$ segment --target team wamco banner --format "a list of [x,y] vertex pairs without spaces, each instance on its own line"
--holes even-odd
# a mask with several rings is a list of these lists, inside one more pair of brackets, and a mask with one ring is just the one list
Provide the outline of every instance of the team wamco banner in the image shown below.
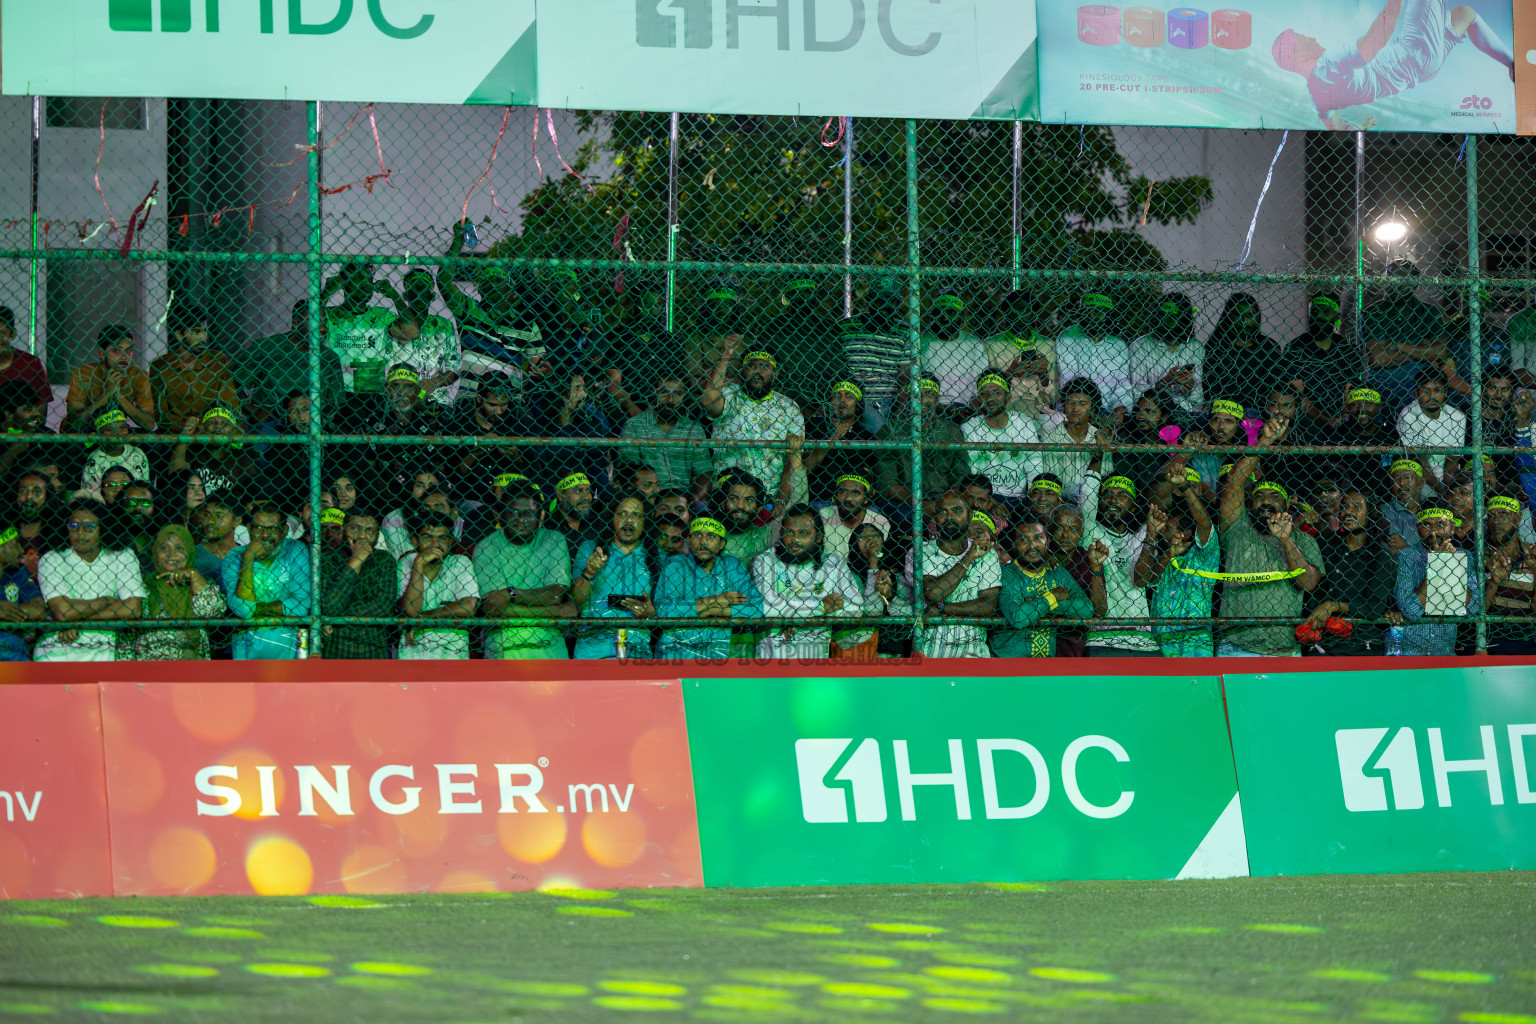
[[1035,0],[711,0],[540,0],[538,7],[538,97],[544,106],[744,114],[785,114],[929,118],[1036,118]]
[[1515,869],[1536,868],[1536,669],[1526,666],[1384,672],[1225,676],[1233,743],[1253,875]]
[[1035,879],[1216,877],[1248,874],[1242,823],[1217,677],[1127,678],[736,678],[683,681],[706,886],[761,886],[794,884],[1010,881]]
[[531,104],[534,98],[533,0],[45,0],[0,0],[0,90],[7,94],[110,96],[184,96],[241,99],[309,99],[368,102]]
[[1341,129],[1361,128],[1398,131],[1509,134],[1515,131],[1513,30],[1511,0],[1482,0],[1471,5],[1439,0],[1251,0],[1241,9],[1050,3],[1039,6],[1041,117],[1051,122],[1248,128]]

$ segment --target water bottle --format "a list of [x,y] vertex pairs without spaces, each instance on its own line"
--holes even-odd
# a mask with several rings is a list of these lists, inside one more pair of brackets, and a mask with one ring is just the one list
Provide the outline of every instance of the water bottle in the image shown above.
[[1403,639],[1404,629],[1400,626],[1390,626],[1386,633],[1386,652],[1388,656],[1399,656],[1403,654]]

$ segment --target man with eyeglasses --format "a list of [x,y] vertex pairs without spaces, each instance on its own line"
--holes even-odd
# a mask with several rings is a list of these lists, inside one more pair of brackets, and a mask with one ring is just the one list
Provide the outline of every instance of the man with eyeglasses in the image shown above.
[[[147,594],[137,559],[130,551],[105,548],[102,527],[105,511],[94,499],[78,499],[70,505],[66,520],[68,547],[43,554],[39,566],[39,585],[53,618],[59,622],[78,623],[140,619]],[[110,630],[94,630],[77,626],[46,634],[34,650],[34,661],[116,661],[117,632]]]
[[[285,516],[272,501],[259,501],[252,507],[249,544],[231,551],[225,560],[222,581],[231,612],[239,619],[259,619],[309,616],[313,602],[308,548],[300,541],[286,540]],[[302,656],[307,647],[307,636],[302,627],[272,626],[242,630],[235,638],[233,648],[235,660],[277,659],[291,660]]]
[[[656,381],[652,408],[627,420],[621,431],[621,438],[636,443],[618,449],[620,459],[627,465],[646,465],[655,470],[660,489],[692,492],[700,497],[707,491],[714,464],[706,446],[706,435],[703,426],[680,411],[688,393],[684,381],[677,376],[664,376]],[[697,446],[647,446],[643,442],[649,439],[698,442]]]
[[[541,493],[525,481],[512,481],[503,494],[502,528],[477,544],[472,562],[479,583],[482,615],[490,619],[575,618],[576,608],[570,597],[571,555],[565,536],[543,527],[545,515]],[[545,626],[507,627],[488,631],[485,657],[505,659],[567,659],[569,654],[562,631]]]

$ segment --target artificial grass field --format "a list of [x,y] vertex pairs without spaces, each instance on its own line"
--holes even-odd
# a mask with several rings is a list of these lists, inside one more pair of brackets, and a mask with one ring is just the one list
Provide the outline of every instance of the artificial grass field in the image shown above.
[[1536,1024],[1536,878],[1530,873],[940,886],[269,898],[103,899],[0,903],[0,1019],[108,1020],[131,1016],[210,1021],[461,1022],[646,1019],[872,1021],[937,1020],[984,1016],[1037,1021],[1467,1022],[1471,1024]]

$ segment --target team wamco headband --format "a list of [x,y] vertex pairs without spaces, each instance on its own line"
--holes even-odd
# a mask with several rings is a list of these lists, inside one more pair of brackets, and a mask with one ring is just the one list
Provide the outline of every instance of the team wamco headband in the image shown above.
[[922,377],[919,382],[921,390],[941,391],[940,383],[934,378],[930,377]]
[[1212,401],[1212,414],[1221,413],[1240,420],[1244,413],[1244,407],[1238,402],[1222,399]]
[[235,417],[232,411],[222,406],[214,406],[205,411],[201,418],[201,422],[206,423],[212,419],[221,418],[226,420],[231,423],[236,423]]
[[127,418],[126,414],[120,410],[113,410],[99,415],[94,421],[95,428],[98,430],[103,430],[108,426],[114,423],[121,422],[126,422]]
[[1257,485],[1253,489],[1255,494],[1263,490],[1271,490],[1277,492],[1282,498],[1289,499],[1289,495],[1286,489],[1278,483],[1271,481],[1267,481]]
[[978,511],[972,511],[970,522],[979,522],[986,526],[988,530],[995,534],[996,530],[995,523],[990,516],[985,513]]
[[386,383],[392,383],[404,381],[413,384],[420,384],[420,374],[412,368],[408,367],[398,367],[388,373]]
[[1440,519],[1451,520],[1455,518],[1453,513],[1450,509],[1437,507],[1424,509],[1419,512],[1417,516],[1417,521],[1421,523],[1434,519]]
[[15,527],[9,527],[0,533],[0,548],[19,537],[19,530]]
[[846,482],[853,482],[861,485],[867,493],[871,488],[869,481],[864,477],[859,474],[842,474],[836,478],[835,483],[840,485]]
[[[1519,514],[1521,510],[1521,506],[1517,500],[1508,496],[1494,496],[1487,501],[1488,511],[1501,510]],[[4,535],[0,533],[0,544],[4,543]]]
[[845,392],[853,395],[855,399],[862,400],[863,396],[863,392],[861,388],[852,382],[846,381],[842,381],[833,386],[832,392],[840,392]]
[[[531,483],[527,477],[521,474],[513,473],[506,473],[497,476],[493,482],[493,486],[500,487],[505,487],[516,481],[522,481]],[[536,485],[532,485],[536,491],[538,489]]]
[[1402,471],[1410,471],[1421,478],[1424,476],[1422,466],[1417,461],[1405,458],[1396,460],[1392,463],[1389,472],[1391,475]]
[[1246,583],[1262,583],[1293,579],[1307,572],[1306,568],[1276,571],[1245,573],[1215,572],[1192,569],[1180,565],[1176,558],[1171,560],[1172,567],[1184,574],[1208,579]]
[[1341,312],[1341,304],[1329,296],[1321,295],[1311,298],[1311,304],[1320,308],[1325,309],[1336,314]]
[[1037,479],[1030,486],[1030,490],[1041,489],[1051,491],[1057,494],[1061,494],[1063,490],[1062,485],[1055,480]]
[[575,487],[582,486],[590,486],[590,479],[583,473],[573,473],[559,481],[556,487],[557,492],[562,492]]
[[345,512],[337,508],[327,508],[321,511],[321,521],[322,525],[340,525],[344,523],[345,519]]
[[1007,379],[999,374],[993,373],[988,373],[980,378],[978,382],[978,389],[989,384],[994,384],[1006,391],[1008,387]]
[[1128,477],[1117,475],[1104,480],[1103,485],[1103,489],[1119,488],[1125,490],[1130,496],[1134,498],[1137,492],[1134,484]]
[[1381,395],[1378,391],[1367,388],[1358,388],[1347,392],[1346,403],[1365,402],[1380,404],[1382,400]]
[[765,361],[772,367],[777,368],[776,359],[772,354],[766,351],[759,350],[747,353],[743,358],[743,364],[758,360]]
[[1114,304],[1112,299],[1107,295],[1100,293],[1088,293],[1083,297],[1082,305],[1086,307],[1101,308],[1107,310],[1113,309]]
[[721,537],[726,537],[725,527],[716,519],[705,517],[699,517],[690,522],[690,533],[699,532],[706,532],[715,534]]
[[933,303],[934,308],[939,309],[949,309],[961,312],[964,308],[964,303],[958,296],[950,295],[940,295]]

